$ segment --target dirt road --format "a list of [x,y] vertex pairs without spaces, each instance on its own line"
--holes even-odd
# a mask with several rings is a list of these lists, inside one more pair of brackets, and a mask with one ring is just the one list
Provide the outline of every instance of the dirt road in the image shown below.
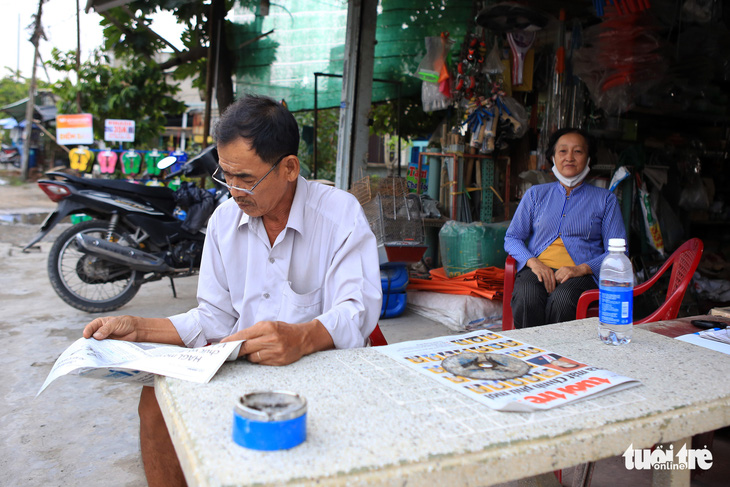
[[[2,360],[3,379],[0,383],[0,428],[4,437],[0,451],[0,484],[30,486],[145,486],[145,482],[139,453],[137,407],[139,387],[75,377],[61,377],[39,397],[35,396],[59,354],[79,337],[84,325],[95,316],[71,308],[58,298],[49,284],[46,269],[47,253],[55,237],[62,229],[56,230],[29,253],[21,253],[21,247],[37,232],[41,215],[56,207],[35,185],[12,186],[0,185],[0,333],[6,347]],[[150,316],[165,316],[184,311],[195,305],[196,278],[176,280],[178,299],[173,299],[168,281],[146,284],[134,300],[114,314],[136,314]],[[16,222],[20,217],[38,221],[32,224]]]

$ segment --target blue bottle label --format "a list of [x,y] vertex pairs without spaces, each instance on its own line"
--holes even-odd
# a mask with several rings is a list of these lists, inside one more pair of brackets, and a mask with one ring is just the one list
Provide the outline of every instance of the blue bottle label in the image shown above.
[[627,325],[633,323],[633,289],[630,287],[607,287],[599,286],[599,322],[612,325]]

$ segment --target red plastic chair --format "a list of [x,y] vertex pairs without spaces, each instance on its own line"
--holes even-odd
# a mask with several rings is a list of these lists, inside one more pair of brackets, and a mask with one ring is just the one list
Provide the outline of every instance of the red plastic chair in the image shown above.
[[516,329],[514,327],[512,311],[510,302],[515,280],[516,270],[516,260],[509,254],[506,259],[505,266],[503,297],[502,331],[504,331]]
[[376,326],[369,338],[371,346],[375,347],[376,346],[384,346],[388,344],[377,323]]
[[[634,296],[640,295],[652,287],[667,270],[671,267],[670,281],[665,301],[658,309],[643,319],[634,321],[636,324],[675,319],[678,315],[681,304],[692,277],[699,264],[703,250],[703,242],[697,238],[692,238],[680,246],[661,267],[651,279],[635,287],[633,291]],[[591,290],[583,293],[579,299],[576,314],[576,320],[592,316],[598,316],[598,310],[596,306],[588,307],[599,300],[599,290]]]
[[[634,296],[638,296],[653,286],[664,273],[672,266],[670,281],[665,301],[659,308],[648,316],[633,322],[637,324],[665,320],[669,320],[677,318],[682,301],[693,275],[699,264],[703,250],[703,242],[697,238],[692,238],[679,247],[660,268],[652,278],[636,287],[633,292]],[[580,296],[577,308],[576,318],[580,319],[590,316],[598,316],[596,305],[589,308],[592,303],[599,301],[599,290],[591,290],[585,292]],[[594,462],[577,465],[574,475],[582,479],[581,485],[589,485],[594,468]]]

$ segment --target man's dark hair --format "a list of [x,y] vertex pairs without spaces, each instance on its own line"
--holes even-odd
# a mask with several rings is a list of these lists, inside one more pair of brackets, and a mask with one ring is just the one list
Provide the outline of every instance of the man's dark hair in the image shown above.
[[286,155],[297,155],[299,143],[299,132],[297,122],[287,108],[269,97],[247,94],[228,107],[223,113],[215,127],[214,138],[218,145],[225,145],[234,141],[238,138],[245,139],[258,156],[265,162],[272,164],[280,157]]
[[574,133],[582,136],[588,145],[588,155],[595,164],[596,158],[596,151],[597,151],[595,138],[586,131],[582,129],[568,127],[557,130],[553,133],[549,139],[547,148],[545,154],[547,160],[552,162],[552,159],[555,154],[555,146],[560,137],[570,133]]

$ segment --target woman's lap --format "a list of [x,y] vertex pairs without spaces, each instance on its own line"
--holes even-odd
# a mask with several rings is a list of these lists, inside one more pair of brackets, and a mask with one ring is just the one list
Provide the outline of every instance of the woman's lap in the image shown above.
[[548,294],[544,286],[529,268],[525,266],[516,276],[511,303],[515,328],[521,328],[574,320],[578,299],[583,292],[597,287],[591,275],[569,279],[563,283],[558,284],[553,292]]

